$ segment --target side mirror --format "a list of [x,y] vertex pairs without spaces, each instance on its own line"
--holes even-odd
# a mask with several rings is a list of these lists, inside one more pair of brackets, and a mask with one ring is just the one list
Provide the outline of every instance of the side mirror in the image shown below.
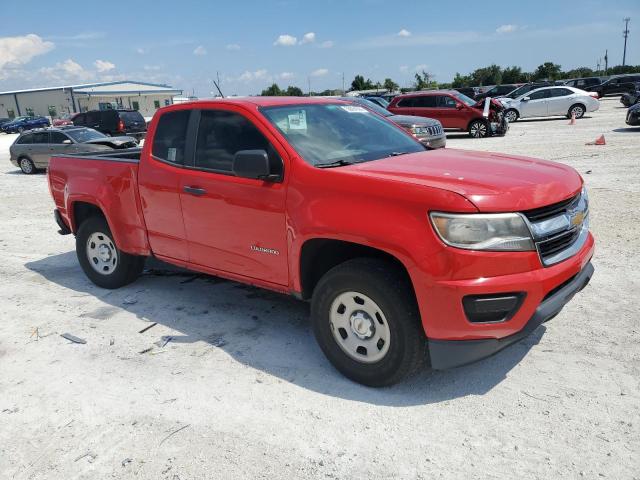
[[234,174],[239,177],[275,182],[280,180],[280,175],[276,174],[272,174],[268,153],[264,150],[242,150],[235,153],[232,168]]
[[465,107],[460,103],[456,103],[456,107],[454,107],[458,110],[461,110]]
[[530,97],[528,96],[524,96],[526,97],[523,97],[522,101],[529,101],[530,99]]
[[64,139],[66,140],[63,140],[62,144],[67,145],[73,144],[71,143],[73,142],[69,139]]

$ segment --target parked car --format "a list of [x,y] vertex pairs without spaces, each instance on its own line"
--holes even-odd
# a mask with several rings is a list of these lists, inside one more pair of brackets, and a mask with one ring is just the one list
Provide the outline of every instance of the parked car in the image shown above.
[[360,97],[342,97],[341,99],[352,103],[360,105],[390,120],[405,129],[429,149],[442,148],[446,146],[446,135],[440,122],[434,119],[418,116],[396,115],[372,102],[368,98]]
[[513,99],[517,98],[522,95],[538,88],[549,86],[553,86],[555,84],[552,82],[544,81],[542,82],[535,82],[529,83],[522,85],[511,92],[503,96],[497,98],[504,99],[509,98]]
[[526,93],[515,99],[504,100],[503,103],[506,109],[505,116],[510,123],[514,122],[520,118],[555,116],[561,115],[569,117],[582,118],[586,112],[592,112],[599,109],[599,101],[585,91],[571,87],[544,87]]
[[636,82],[640,82],[640,74],[635,75],[626,75],[613,77],[598,85],[591,88],[590,90],[598,93],[601,98],[607,95],[621,95],[625,93],[635,91],[636,87]]
[[636,83],[634,92],[628,92],[621,95],[620,101],[625,107],[629,107],[639,102],[640,100],[640,83]]
[[60,117],[53,120],[52,125],[55,127],[63,126],[68,125],[74,125],[73,123],[73,119],[79,114],[77,113],[66,113]]
[[12,119],[7,117],[0,117],[0,132],[3,125],[12,121]]
[[11,163],[19,168],[26,174],[31,174],[47,167],[51,156],[57,154],[70,154],[99,152],[136,147],[138,142],[132,137],[126,136],[110,137],[94,130],[82,127],[60,127],[58,128],[41,129],[23,133],[16,139],[9,149]]
[[2,131],[6,133],[20,133],[26,130],[29,130],[37,128],[41,128],[50,126],[50,122],[46,117],[40,116],[20,116],[2,125]]
[[144,138],[147,130],[147,126],[144,118],[137,110],[117,109],[110,109],[106,110],[94,110],[78,114],[73,120],[73,125],[89,127],[108,135],[125,135],[132,136],[138,139]]
[[564,85],[580,89],[587,91],[591,91],[592,88],[601,84],[602,83],[602,79],[598,77],[587,77],[583,78],[572,79],[565,82]]
[[367,100],[375,103],[381,107],[386,109],[388,107],[389,103],[385,98],[377,96],[368,96],[364,97],[358,97],[360,98],[364,98]]
[[407,115],[422,116],[437,119],[445,129],[454,129],[466,131],[473,137],[480,138],[492,135],[504,135],[508,129],[508,123],[503,116],[504,107],[496,100],[486,100],[490,103],[488,118],[483,117],[485,100],[477,102],[455,90],[435,90],[424,92],[418,92],[402,95],[393,99],[388,108],[392,113],[399,115]]
[[462,87],[453,89],[463,94],[468,97],[473,99],[477,95],[481,93],[478,87]]
[[626,118],[626,124],[633,126],[640,126],[640,102],[628,108]]
[[504,96],[510,93],[523,84],[503,84],[501,85],[497,85],[483,93],[478,94],[473,97],[476,101],[481,100],[487,97],[491,97],[491,98]]
[[369,386],[389,385],[420,369],[427,357],[433,369],[448,369],[486,357],[522,339],[556,315],[588,283],[593,273],[594,240],[589,230],[587,193],[580,175],[568,165],[503,154],[442,149],[429,151],[399,128],[373,113],[333,99],[253,97],[196,102],[165,107],[156,112],[143,149],[89,156],[53,156],[48,179],[61,234],[74,234],[78,260],[87,277],[100,287],[114,289],[133,282],[143,269],[146,257],[154,256],[173,264],[311,300],[311,325],[324,354],[342,374]]

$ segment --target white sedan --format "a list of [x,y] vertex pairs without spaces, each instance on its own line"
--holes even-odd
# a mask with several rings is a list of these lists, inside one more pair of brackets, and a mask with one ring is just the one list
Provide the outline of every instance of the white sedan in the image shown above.
[[587,112],[592,112],[599,109],[599,101],[592,94],[576,88],[563,86],[552,86],[539,88],[526,93],[514,99],[500,99],[506,110],[505,117],[510,122],[514,122],[520,118],[555,116],[563,116],[580,118]]

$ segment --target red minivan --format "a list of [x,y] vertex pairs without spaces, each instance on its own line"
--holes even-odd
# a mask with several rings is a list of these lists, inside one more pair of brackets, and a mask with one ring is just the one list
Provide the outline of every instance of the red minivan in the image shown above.
[[504,117],[504,107],[497,101],[489,99],[489,109],[485,118],[484,114],[485,100],[478,102],[455,90],[437,90],[435,91],[418,92],[397,96],[390,103],[388,110],[395,114],[402,115],[412,115],[433,118],[439,120],[445,129],[455,129],[469,132],[470,136],[480,138],[495,135],[504,135],[508,129],[508,123]]

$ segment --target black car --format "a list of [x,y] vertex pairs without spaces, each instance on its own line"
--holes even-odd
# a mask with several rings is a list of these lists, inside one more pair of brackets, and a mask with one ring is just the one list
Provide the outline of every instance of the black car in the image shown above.
[[472,99],[478,94],[479,94],[479,89],[476,87],[463,87],[459,88],[456,88],[455,90]]
[[629,107],[639,102],[640,100],[640,82],[635,84],[637,86],[633,92],[628,92],[621,95],[620,101],[625,107]]
[[583,78],[579,78],[566,81],[564,85],[580,89],[587,91],[593,91],[592,88],[597,86],[602,83],[602,79],[598,77],[587,77]]
[[78,114],[73,119],[73,124],[77,126],[82,126],[89,127],[108,135],[126,135],[134,137],[138,139],[142,138],[146,135],[147,126],[143,116],[137,110],[119,109],[111,109],[107,110],[94,110]]
[[597,92],[601,98],[607,95],[621,95],[625,93],[635,91],[636,87],[636,82],[640,82],[640,74],[636,75],[628,75],[612,77],[601,84],[592,88],[591,91]]
[[640,126],[640,103],[630,107],[627,112],[626,119],[626,123],[631,126]]
[[554,86],[556,82],[543,81],[539,82],[535,82],[524,84],[505,95],[501,98],[507,98],[514,99],[528,92],[538,88],[550,86]]
[[478,94],[474,97],[471,97],[477,100],[481,100],[487,97],[495,98],[496,97],[502,97],[507,95],[522,85],[523,84],[503,84],[501,85],[497,85],[493,87],[487,91],[483,93]]

